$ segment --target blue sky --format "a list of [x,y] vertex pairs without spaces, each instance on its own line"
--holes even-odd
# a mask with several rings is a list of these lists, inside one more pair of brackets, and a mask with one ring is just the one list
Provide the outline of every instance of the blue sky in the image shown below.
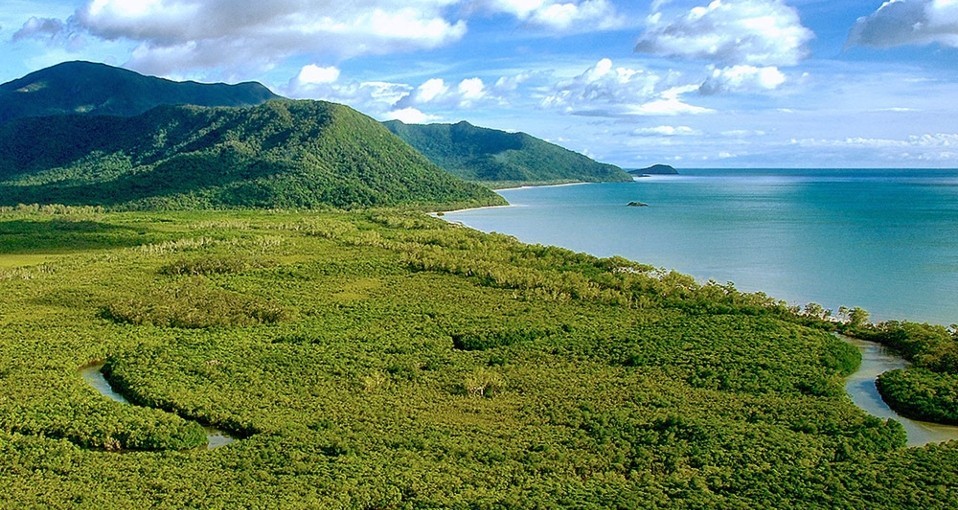
[[91,60],[175,79],[234,82],[256,80],[284,96],[342,101],[378,119],[398,118],[407,122],[468,122],[498,129],[523,131],[626,168],[662,162],[683,167],[958,167],[958,0],[661,0],[639,1],[599,0],[172,0],[6,0],[0,10],[0,83],[66,60]]

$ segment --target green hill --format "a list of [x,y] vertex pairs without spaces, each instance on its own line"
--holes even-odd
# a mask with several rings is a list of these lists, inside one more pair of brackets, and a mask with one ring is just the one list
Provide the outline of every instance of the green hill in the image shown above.
[[478,185],[467,183],[442,171],[374,120],[347,107],[326,102],[277,100],[251,108],[206,108],[191,106],[162,106],[133,117],[70,115],[16,119],[0,126],[0,206],[27,203],[93,204],[126,209],[162,208],[171,209],[223,207],[315,207],[328,205],[342,208],[403,205],[436,206],[503,204],[501,197]]
[[0,85],[0,123],[17,118],[69,114],[86,114],[128,116],[138,115],[160,105],[190,104],[200,106],[253,106],[278,97],[260,83],[243,83],[234,85],[181,82],[146,76],[127,70],[96,63],[78,61],[62,63],[30,74],[22,78]]
[[613,165],[600,163],[585,156],[523,133],[512,133],[474,126],[466,122],[449,124],[409,125],[396,120],[384,123],[388,129],[418,150],[433,162],[453,174],[468,180],[490,183],[494,185],[521,183],[594,182],[628,181],[632,178],[620,168]]

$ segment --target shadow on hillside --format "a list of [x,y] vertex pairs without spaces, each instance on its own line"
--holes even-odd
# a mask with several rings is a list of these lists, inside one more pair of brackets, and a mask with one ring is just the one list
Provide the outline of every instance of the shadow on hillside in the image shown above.
[[153,237],[148,231],[92,221],[82,220],[53,219],[46,221],[22,220],[0,221],[0,254],[50,253],[137,246],[150,241]]
[[[250,157],[239,151],[227,149],[199,153],[181,154],[162,162],[151,169],[136,171],[105,182],[66,185],[62,183],[32,186],[0,186],[0,205],[14,205],[18,203],[56,203],[68,205],[99,205],[109,207],[119,206],[147,199],[170,199],[176,197],[190,201],[213,197],[229,188],[296,171],[295,165],[287,161],[267,161]],[[195,203],[186,203],[190,206],[203,205]],[[257,197],[242,197],[249,200]],[[242,203],[230,205],[252,205]]]

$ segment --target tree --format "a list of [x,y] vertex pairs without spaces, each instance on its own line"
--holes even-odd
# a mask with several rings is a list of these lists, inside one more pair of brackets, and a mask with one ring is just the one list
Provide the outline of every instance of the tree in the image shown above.
[[859,307],[855,307],[848,311],[848,325],[854,328],[861,327],[868,321],[869,317],[869,312]]

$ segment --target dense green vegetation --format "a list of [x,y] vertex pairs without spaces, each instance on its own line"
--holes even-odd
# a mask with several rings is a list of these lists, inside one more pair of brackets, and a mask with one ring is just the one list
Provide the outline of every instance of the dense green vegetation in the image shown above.
[[[506,236],[481,234],[420,214],[392,212],[104,212],[95,208],[23,207],[0,211],[0,467],[0,507],[557,508],[953,508],[958,506],[958,443],[905,449],[902,427],[863,414],[843,394],[842,377],[858,364],[857,351],[822,329],[806,327],[780,302],[617,258],[601,259],[552,247],[524,245]],[[85,384],[77,369],[95,360],[106,360],[110,379],[138,406],[110,401]],[[193,419],[246,437],[214,451],[195,447],[204,437]],[[249,310],[276,310],[269,319]]]
[[22,119],[0,125],[0,205],[64,203],[71,205],[98,205],[122,209],[181,209],[222,207],[267,208],[359,207],[393,205],[440,207],[503,204],[503,199],[489,190],[451,176],[426,160],[372,119],[342,105],[313,101],[272,101],[261,106],[245,108],[209,108],[164,105],[136,117],[62,116]]
[[949,330],[942,326],[907,322],[889,321],[874,325],[860,325],[852,330],[855,336],[869,340],[879,342],[899,353],[913,364],[907,368],[884,373],[878,378],[877,385],[884,400],[899,413],[911,418],[942,423],[958,424],[958,339],[954,325]]
[[391,121],[383,123],[395,134],[411,145],[436,164],[457,176],[472,181],[478,181],[497,187],[502,187],[525,184],[550,184],[570,182],[597,182],[628,181],[632,178],[620,168],[613,165],[599,163],[585,156],[523,133],[512,133],[474,126],[468,123],[419,125],[405,124],[399,121]]
[[135,116],[161,105],[231,106],[254,106],[279,97],[259,83],[244,83],[235,85],[176,82],[160,78],[144,76],[134,72],[97,63],[77,61],[64,63],[32,73],[19,79],[0,85],[0,124],[16,118],[74,114],[123,116]]

